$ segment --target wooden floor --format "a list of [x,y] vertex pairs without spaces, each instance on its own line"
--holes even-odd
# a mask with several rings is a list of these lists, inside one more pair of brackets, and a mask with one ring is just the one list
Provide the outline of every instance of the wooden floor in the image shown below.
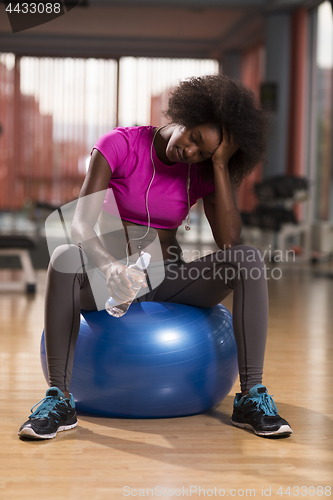
[[[116,500],[127,497],[160,498],[219,498],[223,495],[236,498],[265,497],[280,499],[298,496],[305,498],[327,498],[333,485],[332,461],[333,451],[332,405],[333,279],[312,276],[312,269],[295,265],[284,270],[282,279],[269,281],[270,317],[264,381],[273,395],[280,414],[290,422],[295,433],[288,439],[270,440],[257,437],[251,433],[231,426],[230,421],[234,393],[239,390],[237,385],[219,406],[204,414],[184,418],[148,420],[108,419],[82,416],[76,429],[61,433],[54,440],[39,442],[21,441],[17,436],[17,430],[30,413],[30,408],[43,397],[47,388],[40,367],[39,346],[43,323],[44,273],[39,275],[40,285],[36,297],[30,300],[22,293],[0,293],[0,403],[1,407],[0,472],[0,500],[20,499],[41,499]],[[230,308],[232,297],[224,303]]]

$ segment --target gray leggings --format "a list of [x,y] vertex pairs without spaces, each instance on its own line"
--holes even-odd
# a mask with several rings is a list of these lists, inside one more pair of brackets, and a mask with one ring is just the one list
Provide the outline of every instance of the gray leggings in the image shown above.
[[[161,284],[135,301],[167,301],[201,307],[209,308],[221,302],[233,291],[233,327],[237,345],[241,390],[249,389],[254,385],[262,382],[262,378],[268,319],[268,296],[264,262],[261,253],[252,246],[239,245],[213,253],[189,263],[165,261],[165,278]],[[80,325],[80,310],[96,310],[95,299],[85,270],[80,267],[77,272],[60,272],[54,269],[61,268],[61,261],[70,260],[74,254],[82,256],[81,250],[74,245],[64,245],[57,248],[52,256],[48,272],[45,306],[45,336],[50,384],[68,392],[71,378],[75,347]]]

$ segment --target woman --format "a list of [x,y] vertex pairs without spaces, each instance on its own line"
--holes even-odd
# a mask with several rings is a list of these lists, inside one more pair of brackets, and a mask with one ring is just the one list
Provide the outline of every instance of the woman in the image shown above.
[[[48,273],[45,315],[45,333],[49,375],[51,387],[37,409],[21,427],[18,435],[29,438],[50,439],[59,431],[77,426],[74,400],[69,391],[75,345],[79,329],[80,309],[96,310],[98,301],[90,286],[87,269],[104,274],[107,284],[107,295],[117,293],[125,302],[134,298],[130,282],[125,274],[126,266],[121,262],[130,247],[132,255],[150,245],[157,233],[161,247],[165,276],[162,282],[134,300],[170,301],[201,307],[213,307],[233,291],[233,325],[237,344],[241,391],[235,396],[232,423],[236,426],[250,429],[259,436],[289,436],[292,431],[287,421],[279,416],[274,402],[262,382],[262,376],[268,317],[268,298],[264,262],[259,250],[240,244],[241,221],[232,192],[264,157],[267,117],[256,105],[253,93],[239,82],[218,74],[185,80],[171,95],[167,112],[170,123],[163,128],[145,127],[118,128],[101,137],[92,150],[90,166],[81,191],[72,226],[72,238],[76,245],[65,245],[57,248],[52,257]],[[176,237],[177,230],[188,213],[188,208],[203,197],[204,209],[219,251],[188,263],[183,262],[182,252]],[[117,202],[123,230],[106,233],[109,220],[115,215],[110,192]],[[98,238],[93,228],[98,218],[102,232]]]

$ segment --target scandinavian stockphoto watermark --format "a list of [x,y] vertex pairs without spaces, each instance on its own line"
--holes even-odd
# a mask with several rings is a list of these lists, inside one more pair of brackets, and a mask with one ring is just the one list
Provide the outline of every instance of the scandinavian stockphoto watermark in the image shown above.
[[[263,262],[265,261],[277,263],[288,263],[296,261],[296,253],[294,249],[288,249],[284,251],[277,249],[273,249],[271,244],[261,252],[259,252],[259,259]],[[211,251],[206,251],[202,252],[199,250],[194,249],[194,250],[185,249],[183,252],[184,261],[192,260],[196,260],[202,257],[206,257],[213,254]],[[242,253],[243,257],[248,261],[255,260],[258,250],[254,247],[249,247],[249,251],[245,257],[244,250],[238,250],[238,253]],[[219,262],[224,262],[228,259],[228,255],[224,252],[232,247],[225,246],[221,250],[225,253],[220,253],[218,257],[217,256]],[[171,259],[177,260],[178,256],[177,247],[171,246],[169,249],[169,254],[171,255]]]
[[211,252],[201,255],[199,251],[192,251],[186,250],[182,252],[183,260],[187,260],[185,256],[186,252],[190,252],[190,261],[188,265],[184,266],[180,264],[176,245],[168,248],[168,254],[171,256],[169,260],[170,264],[168,268],[168,279],[173,280],[188,278],[194,280],[201,278],[205,280],[220,279],[229,282],[234,282],[238,279],[248,279],[257,280],[263,278],[267,280],[273,279],[278,280],[282,278],[283,274],[281,267],[275,265],[271,269],[264,264],[266,259],[275,263],[280,262],[295,262],[295,254],[294,250],[288,250],[284,253],[278,250],[272,250],[271,245],[262,252],[254,247],[243,245],[232,247],[225,247],[216,252]]
[[11,27],[13,33],[20,32],[49,22],[68,13],[71,10],[79,4],[85,6],[86,4],[85,0],[30,0],[28,1],[18,0],[12,1],[4,1],[5,7],[5,11],[8,17]]
[[132,497],[164,497],[168,498],[173,497],[222,497],[229,496],[238,498],[243,496],[248,497],[256,497],[256,491],[253,487],[252,489],[234,488],[229,489],[214,487],[204,487],[193,485],[189,486],[183,486],[176,488],[172,488],[160,486],[156,486],[153,488],[132,488],[129,486],[123,486],[123,496],[127,497],[131,496]]
[[332,492],[331,486],[301,486],[295,485],[291,486],[263,486],[255,488],[237,487],[233,488],[205,487],[195,485],[172,488],[158,485],[152,488],[139,488],[127,486],[123,487],[122,493],[124,497],[162,497],[166,498],[179,497],[187,498],[185,497],[203,498],[210,497],[217,498],[225,497],[242,498],[267,497],[280,498],[287,497],[285,498],[298,497],[309,498],[330,497]]
[[[245,245],[238,245],[203,254],[198,250],[181,249],[179,245],[163,246],[163,252],[158,232],[155,228],[137,224],[124,226],[116,200],[110,189],[84,196],[60,207],[47,218],[45,225],[46,238],[52,266],[57,272],[76,274],[86,273],[95,299],[97,310],[105,309],[105,304],[110,296],[110,284],[108,280],[112,279],[112,291],[119,277],[109,275],[111,260],[116,260],[118,272],[125,271],[130,264],[135,264],[143,253],[150,254],[150,263],[144,272],[147,286],[139,289],[135,298],[145,295],[160,285],[166,276],[171,281],[180,279],[184,281],[201,279],[206,280],[220,280],[233,288],[238,280],[278,280],[282,278],[282,270],[278,263],[295,261],[295,252],[289,249],[285,252],[274,250],[270,246],[261,253],[256,247]],[[267,267],[265,261],[274,259],[274,266]],[[104,205],[107,193],[108,211],[103,210]]]

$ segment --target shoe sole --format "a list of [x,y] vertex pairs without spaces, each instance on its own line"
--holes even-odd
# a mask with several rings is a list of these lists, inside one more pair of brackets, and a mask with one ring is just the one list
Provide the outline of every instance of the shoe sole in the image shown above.
[[232,420],[231,419],[231,423],[235,426],[243,429],[247,429],[253,431],[256,435],[264,437],[277,436],[281,437],[285,436],[286,437],[292,434],[293,432],[289,425],[282,425],[278,430],[274,431],[257,431],[249,424],[243,423],[239,423]]
[[74,428],[77,426],[78,422],[74,422],[76,423],[70,425],[64,426],[60,426],[55,433],[42,435],[37,434],[31,427],[25,428],[18,432],[18,436],[33,439],[50,439],[54,438],[57,434],[59,432],[69,430]]

